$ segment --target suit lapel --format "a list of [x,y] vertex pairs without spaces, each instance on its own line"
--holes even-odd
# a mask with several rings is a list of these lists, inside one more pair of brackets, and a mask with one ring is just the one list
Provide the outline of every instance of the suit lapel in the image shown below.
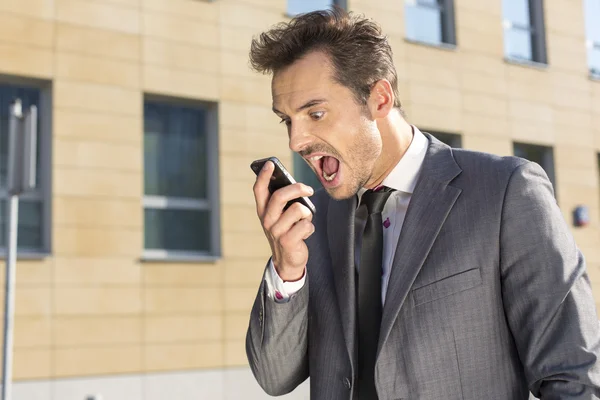
[[353,369],[355,364],[355,328],[356,320],[355,303],[356,299],[355,286],[355,266],[354,262],[355,232],[354,223],[357,200],[356,195],[351,198],[343,201],[330,200],[327,217],[327,231],[334,279],[346,345]]
[[441,228],[460,193],[461,189],[452,186],[448,183],[462,171],[454,160],[451,149],[426,133],[430,142],[423,165],[419,181],[411,198],[395,253],[383,311],[378,351],[378,355],[389,335],[395,320]]

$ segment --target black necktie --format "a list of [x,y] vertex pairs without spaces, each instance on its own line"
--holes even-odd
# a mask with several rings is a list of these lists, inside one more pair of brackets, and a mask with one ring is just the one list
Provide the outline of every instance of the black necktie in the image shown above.
[[382,310],[382,288],[381,284],[382,278],[382,260],[383,244],[382,211],[386,201],[391,194],[391,189],[386,188],[379,191],[368,190],[362,195],[361,203],[366,205],[368,212],[368,216],[362,240],[358,278],[358,400],[378,400],[374,380],[374,371],[376,354],[380,329]]

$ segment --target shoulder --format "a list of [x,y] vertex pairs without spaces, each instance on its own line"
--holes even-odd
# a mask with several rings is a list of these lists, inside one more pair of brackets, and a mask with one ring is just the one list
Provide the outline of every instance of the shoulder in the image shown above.
[[524,159],[512,156],[500,156],[488,153],[481,152],[463,149],[451,149],[455,160],[463,171],[474,173],[490,172],[498,173],[504,175],[510,175],[518,168],[531,162]]
[[523,190],[531,191],[554,195],[553,185],[542,167],[538,164],[519,157],[509,156],[499,156],[491,154],[461,149],[452,149],[453,156],[462,171],[454,183],[467,192],[478,192],[482,190],[490,195],[494,193],[506,198],[507,193],[518,193],[523,194]]
[[459,176],[473,178],[477,177],[494,178],[508,177],[519,167],[530,162],[524,159],[513,156],[501,156],[489,153],[459,148],[453,148],[442,142],[430,133],[423,132],[430,143],[427,152],[427,157],[435,163],[442,163],[447,166],[451,164],[450,158],[460,168],[461,172]]
[[[450,155],[461,171],[453,180],[452,184],[462,189],[467,193],[479,192],[482,190],[490,194],[497,192],[500,196],[511,183],[515,185],[523,184],[527,185],[533,182],[548,184],[552,186],[545,171],[537,163],[513,156],[500,156],[494,154],[459,148],[452,148],[441,142],[430,134],[426,134],[430,142],[430,148],[427,154],[436,154],[437,160],[445,160]],[[445,156],[439,157],[440,153]]]
[[462,171],[458,177],[456,182],[464,182],[470,184],[482,185],[486,187],[492,186],[507,187],[513,176],[523,174],[524,172],[533,170],[545,175],[541,167],[535,163],[519,157],[511,156],[500,156],[488,153],[481,152],[463,149],[451,149],[455,161]]

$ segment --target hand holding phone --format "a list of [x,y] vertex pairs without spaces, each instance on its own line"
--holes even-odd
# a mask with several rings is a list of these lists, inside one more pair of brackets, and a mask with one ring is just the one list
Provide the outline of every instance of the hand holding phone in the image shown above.
[[315,231],[311,220],[316,209],[307,197],[313,194],[313,189],[301,183],[297,183],[277,158],[271,157],[252,162],[251,168],[257,175],[254,191],[258,215],[272,251],[272,261],[280,277],[285,281],[292,281],[300,279],[303,275],[308,258],[308,249],[304,241]]
[[[277,157],[270,157],[253,161],[250,168],[258,175],[267,161],[273,162],[275,168],[271,177],[269,185],[269,190],[271,194],[277,190],[289,185],[297,183],[293,177],[283,165]],[[316,209],[314,205],[307,196],[296,198],[289,201],[284,209],[285,210],[295,202],[299,202],[305,206],[311,211],[313,215],[316,213]]]

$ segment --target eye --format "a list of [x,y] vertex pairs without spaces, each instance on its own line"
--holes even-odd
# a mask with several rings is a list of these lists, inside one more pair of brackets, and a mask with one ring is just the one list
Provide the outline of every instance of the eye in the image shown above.
[[316,121],[322,119],[325,113],[324,111],[318,111],[316,112],[310,113],[311,118]]
[[289,119],[281,119],[280,124],[283,123],[287,126],[289,127],[291,124],[291,120]]

